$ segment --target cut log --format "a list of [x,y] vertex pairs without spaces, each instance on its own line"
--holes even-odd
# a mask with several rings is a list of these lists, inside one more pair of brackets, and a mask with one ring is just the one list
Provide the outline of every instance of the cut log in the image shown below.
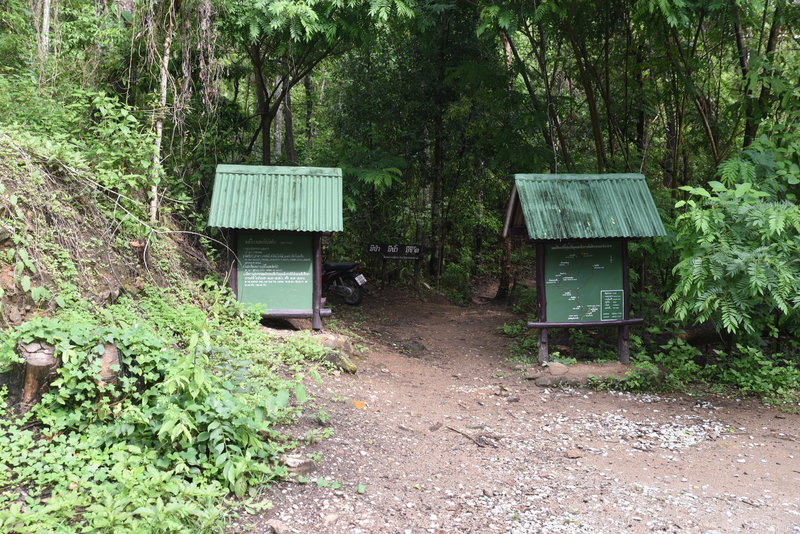
[[54,347],[37,343],[19,345],[21,355],[25,361],[24,366],[24,375],[20,400],[20,407],[23,412],[29,409],[40,400],[43,393],[48,387],[55,374],[57,362],[54,356]]

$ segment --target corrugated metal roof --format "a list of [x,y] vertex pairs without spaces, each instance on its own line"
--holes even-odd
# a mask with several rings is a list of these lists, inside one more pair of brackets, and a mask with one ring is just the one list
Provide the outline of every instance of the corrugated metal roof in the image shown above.
[[325,232],[342,231],[342,171],[336,168],[229,165],[218,165],[213,189],[209,219],[209,226],[244,229]]
[[626,238],[662,236],[666,233],[648,187],[644,176],[640,174],[607,174],[587,175],[553,174],[515,174],[515,182],[529,237],[542,240],[622,237]]

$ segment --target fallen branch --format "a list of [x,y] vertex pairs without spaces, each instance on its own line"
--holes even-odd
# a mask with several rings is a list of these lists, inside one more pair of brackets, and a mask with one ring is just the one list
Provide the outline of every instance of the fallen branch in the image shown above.
[[461,435],[466,437],[472,441],[478,446],[480,447],[484,447],[485,445],[478,441],[477,439],[470,435],[466,433],[449,426],[444,427]]

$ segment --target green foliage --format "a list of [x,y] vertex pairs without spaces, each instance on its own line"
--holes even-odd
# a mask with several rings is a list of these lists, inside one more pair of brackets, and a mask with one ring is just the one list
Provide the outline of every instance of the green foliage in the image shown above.
[[[227,291],[213,290],[211,282],[203,281],[203,292],[189,286],[175,295],[149,289],[138,302],[127,298],[102,311],[77,302],[50,318],[36,318],[6,333],[0,346],[0,365],[7,367],[20,361],[14,349],[18,343],[35,341],[52,345],[60,364],[55,381],[32,411],[23,418],[0,418],[0,524],[5,532],[74,531],[77,520],[92,531],[149,532],[218,532],[225,514],[220,499],[229,492],[241,498],[252,487],[286,475],[286,469],[275,460],[288,446],[274,426],[292,420],[308,399],[300,363],[311,345],[300,341],[286,349],[265,337],[252,322],[242,323],[243,313]],[[120,359],[116,380],[105,382],[100,379],[99,357],[111,343],[119,349]],[[19,489],[24,486],[27,497],[20,497]],[[292,379],[284,378],[288,371],[296,374]]]
[[516,290],[513,296],[511,305],[513,313],[524,314],[529,317],[534,318],[538,307],[537,292],[535,287],[522,286],[521,288]]
[[640,392],[653,391],[687,393],[705,393],[710,391],[730,395],[753,395],[767,402],[785,406],[800,401],[800,369],[797,355],[791,358],[781,354],[768,355],[758,349],[737,345],[736,350],[728,353],[719,350],[715,351],[713,361],[707,362],[707,357],[699,350],[678,339],[674,339],[659,347],[646,348],[640,337],[631,336],[633,369],[622,379],[609,378],[593,380],[591,384],[595,388]]
[[535,334],[535,331],[531,330],[527,325],[527,321],[517,321],[517,322],[505,324],[499,328],[501,333],[514,339],[514,342],[511,347],[512,354],[512,358],[524,362],[532,362],[538,360],[538,338]]
[[471,289],[468,268],[461,263],[448,263],[445,267],[442,273],[440,281],[442,288],[450,299],[457,303],[464,304],[468,302],[471,294]]
[[[153,137],[147,126],[134,116],[132,109],[102,91],[67,88],[67,94],[59,94],[38,88],[26,76],[6,75],[0,74],[0,121],[15,138],[43,160],[58,160],[62,166],[80,171],[91,172],[98,185],[109,193],[118,193],[126,197],[134,196],[149,185],[153,158]],[[130,209],[141,210],[127,198],[120,198],[121,202]]]
[[789,402],[797,402],[800,398],[800,368],[797,356],[791,359],[780,353],[768,355],[759,349],[737,345],[736,351],[731,354],[725,354],[720,351],[717,352],[718,362],[706,372],[713,373],[714,382],[735,388],[747,394],[755,395],[777,404]]
[[800,215],[799,205],[787,200],[781,200],[759,189],[758,184],[744,181],[733,183],[736,173],[752,174],[752,165],[727,163],[721,167],[722,178],[731,185],[716,181],[709,182],[710,189],[685,186],[690,198],[675,205],[684,211],[678,218],[678,244],[681,250],[681,259],[674,271],[679,280],[674,292],[665,303],[665,309],[674,310],[677,319],[693,319],[699,322],[712,319],[730,333],[778,336],[777,326],[795,324],[800,314]]

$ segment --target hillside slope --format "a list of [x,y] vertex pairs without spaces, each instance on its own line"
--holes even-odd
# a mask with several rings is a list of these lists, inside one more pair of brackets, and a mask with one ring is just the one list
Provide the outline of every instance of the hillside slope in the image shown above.
[[57,307],[77,298],[89,299],[100,305],[115,301],[121,294],[136,294],[147,284],[180,284],[208,275],[211,266],[200,253],[188,245],[185,234],[165,228],[155,229],[141,222],[129,208],[132,201],[95,183],[89,171],[70,167],[52,154],[43,152],[44,147],[34,138],[24,138],[0,131],[0,283],[0,326],[16,326],[33,315],[47,315]]

